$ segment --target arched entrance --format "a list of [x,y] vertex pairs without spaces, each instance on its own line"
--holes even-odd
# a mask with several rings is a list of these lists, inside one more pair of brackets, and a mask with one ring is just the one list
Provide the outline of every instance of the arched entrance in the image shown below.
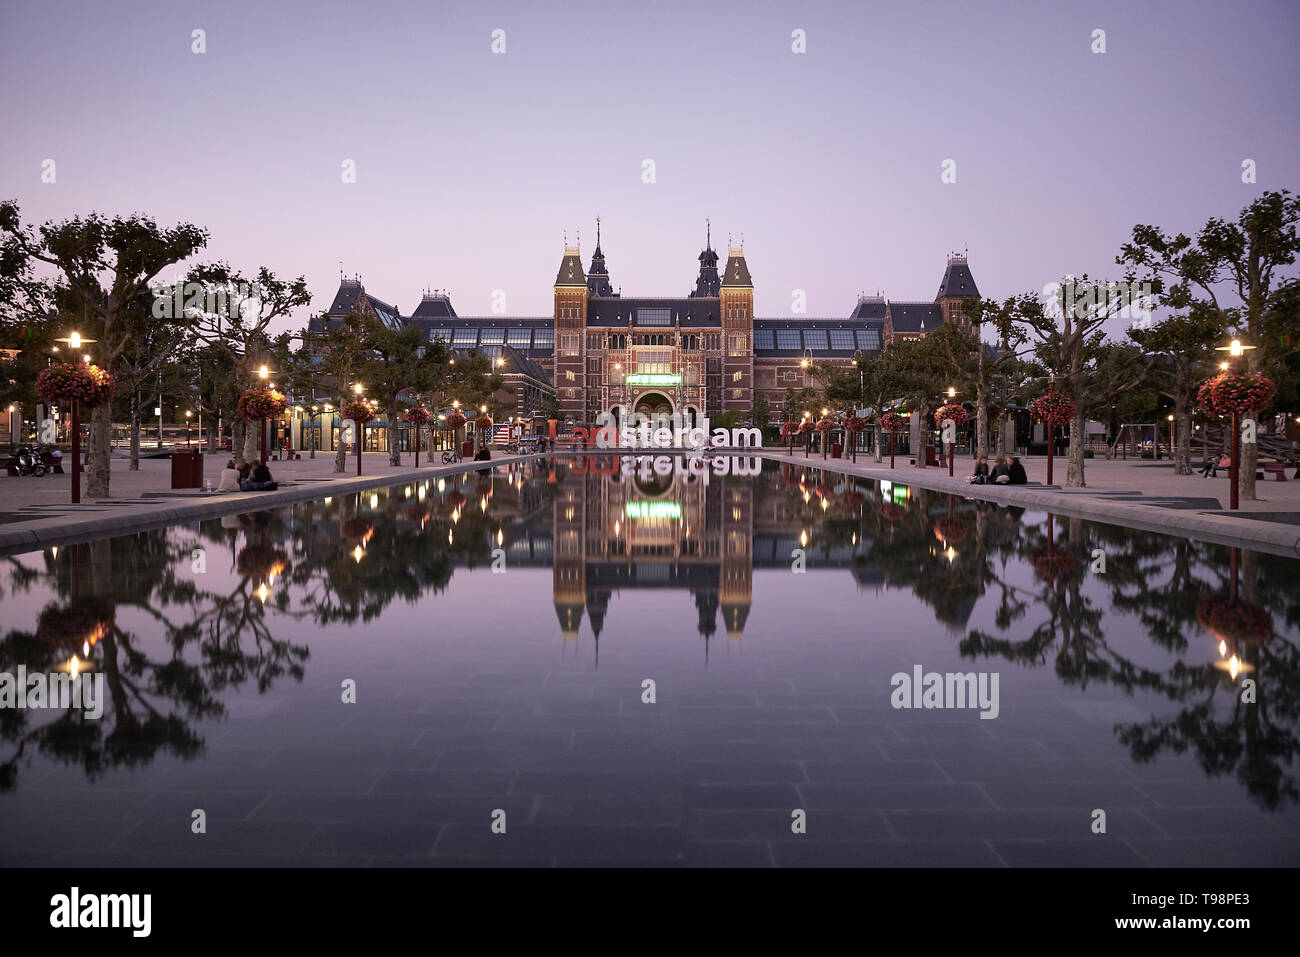
[[673,414],[673,406],[668,397],[661,393],[655,392],[648,392],[639,397],[634,406],[634,412],[639,414],[652,416],[669,415]]

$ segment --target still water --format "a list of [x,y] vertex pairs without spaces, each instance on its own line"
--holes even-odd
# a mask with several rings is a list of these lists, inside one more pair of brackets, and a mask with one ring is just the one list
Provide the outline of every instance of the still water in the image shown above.
[[721,458],[693,465],[601,457],[467,474],[0,559],[0,673],[48,674],[71,668],[104,689],[98,720],[78,708],[0,708],[0,865],[431,865],[468,864],[1117,866],[1300,864],[1297,756],[1300,707],[1300,561],[985,503],[788,464]]

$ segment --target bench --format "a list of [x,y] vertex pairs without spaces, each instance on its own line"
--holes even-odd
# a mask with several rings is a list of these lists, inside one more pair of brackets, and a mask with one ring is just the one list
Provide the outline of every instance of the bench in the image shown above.
[[[42,456],[43,464],[52,472],[59,474],[63,474],[64,470],[62,466],[62,458],[56,458],[49,452],[45,452]],[[8,476],[16,478],[19,474],[16,455],[11,453],[6,461],[6,471]]]
[[[1259,467],[1262,473],[1257,473],[1257,478],[1265,478],[1267,474],[1273,474],[1276,481],[1282,482],[1287,480],[1285,473],[1286,468],[1286,464],[1282,462],[1274,463],[1262,463]],[[1298,469],[1298,477],[1300,477],[1300,469]]]

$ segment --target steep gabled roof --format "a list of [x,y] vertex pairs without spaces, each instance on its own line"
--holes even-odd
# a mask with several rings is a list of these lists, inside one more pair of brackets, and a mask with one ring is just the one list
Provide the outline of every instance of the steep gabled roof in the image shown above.
[[954,298],[979,298],[979,293],[965,256],[950,256],[949,260],[937,294],[935,299]]
[[936,302],[907,302],[891,300],[888,304],[889,315],[894,331],[907,333],[934,331],[943,321],[942,310]]

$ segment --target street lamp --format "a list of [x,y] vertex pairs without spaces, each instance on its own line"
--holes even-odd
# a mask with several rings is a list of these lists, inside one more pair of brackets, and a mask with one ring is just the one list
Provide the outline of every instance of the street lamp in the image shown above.
[[186,431],[187,449],[191,444],[191,434],[190,430],[192,414],[193,414],[191,410],[185,410],[186,424]]
[[[74,398],[71,402],[71,452],[72,462],[71,485],[71,500],[74,505],[81,502],[81,494],[80,475],[81,471],[80,450],[80,432],[79,401]],[[83,345],[98,341],[91,339],[83,339],[78,332],[73,331],[66,337],[55,341],[66,342],[71,350],[79,350]]]
[[[954,474],[955,434],[955,423],[953,429],[953,441],[949,442],[948,446],[948,456],[949,474],[952,478]],[[950,386],[947,391],[946,396],[948,403],[953,403],[957,394],[955,388]]]
[[[1230,479],[1230,510],[1239,510],[1239,488],[1240,466],[1240,413],[1233,409],[1231,421],[1232,433]],[[1240,340],[1234,338],[1228,346],[1217,347],[1215,351],[1227,351],[1234,370],[1245,351],[1256,347],[1243,345]],[[1229,362],[1223,362],[1220,367],[1226,372],[1229,367]]]

